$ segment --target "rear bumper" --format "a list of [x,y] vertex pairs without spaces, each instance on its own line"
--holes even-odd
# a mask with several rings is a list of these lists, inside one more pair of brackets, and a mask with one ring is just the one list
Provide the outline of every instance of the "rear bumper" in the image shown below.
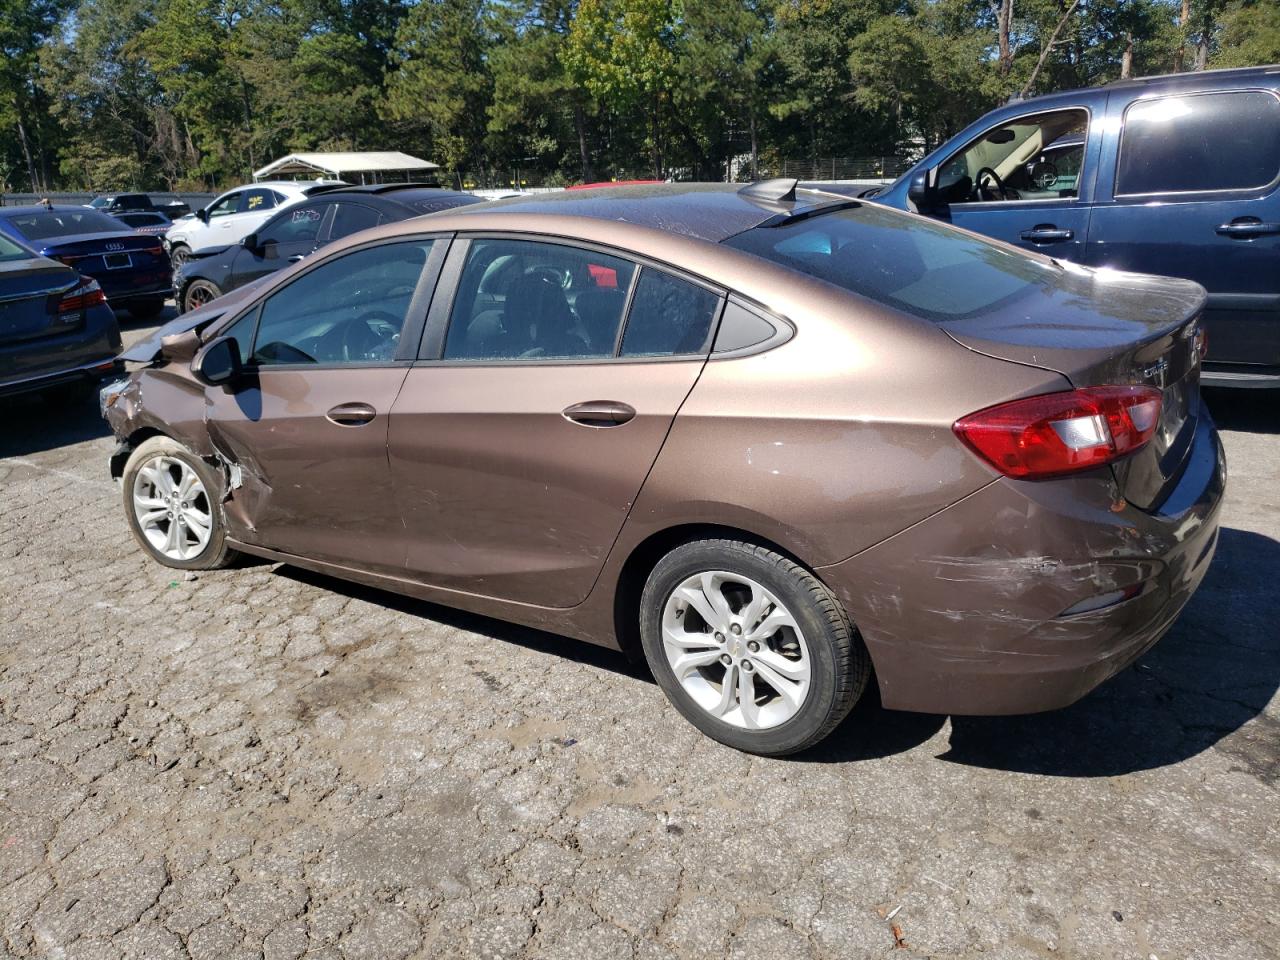
[[[848,560],[818,571],[841,599],[861,630],[874,664],[886,708],[964,715],[1033,713],[1068,706],[1137,658],[1166,632],[1203,579],[1216,547],[1226,469],[1222,449],[1211,420],[1202,414],[1186,470],[1159,513],[1146,513],[1115,497],[1115,488],[1101,473],[1037,484],[1001,479],[900,534]],[[1085,613],[1064,616],[1064,610],[1128,588],[1141,590],[1134,598]]]
[[40,390],[61,384],[100,378],[122,370],[124,365],[115,359],[122,346],[118,323],[109,307],[102,305],[89,310],[81,328],[56,336],[0,346],[0,396]]

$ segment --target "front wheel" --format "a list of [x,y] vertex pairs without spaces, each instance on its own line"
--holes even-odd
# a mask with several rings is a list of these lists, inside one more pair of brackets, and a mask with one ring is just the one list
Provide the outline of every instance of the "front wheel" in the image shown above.
[[870,672],[869,658],[851,621],[830,591],[805,568],[776,552],[760,546],[733,540],[703,540],[682,545],[665,556],[650,574],[641,598],[641,636],[646,658],[660,686],[679,711],[702,732],[727,745],[755,754],[779,756],[801,751],[822,741],[845,717],[862,694]]
[[173,245],[170,251],[171,264],[175,272],[190,258],[191,249],[185,244],[179,243]]
[[155,560],[168,567],[192,570],[213,569],[230,565],[238,555],[227,544],[219,492],[223,486],[213,468],[176,441],[166,437],[154,437],[141,443],[130,457],[123,472],[122,484],[126,516],[135,539]]
[[223,292],[214,284],[205,280],[193,280],[183,292],[181,302],[183,312],[191,312],[203,306],[220,296]]

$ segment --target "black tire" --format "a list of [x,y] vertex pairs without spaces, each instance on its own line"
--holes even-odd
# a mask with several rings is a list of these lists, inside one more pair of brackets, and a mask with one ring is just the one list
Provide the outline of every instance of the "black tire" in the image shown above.
[[172,266],[175,271],[185,263],[189,257],[191,252],[190,247],[185,244],[180,243],[172,246],[170,250],[170,257]]
[[[127,521],[134,538],[153,559],[164,566],[187,570],[207,570],[227,567],[236,561],[240,554],[226,545],[226,528],[222,505],[223,479],[216,470],[181,444],[167,437],[149,438],[138,446],[129,457],[122,475],[123,502]],[[133,494],[138,471],[156,456],[163,456],[182,461],[197,474],[207,493],[208,513],[211,519],[209,539],[201,552],[185,559],[170,557],[159,551],[147,538],[140,526],[134,509]]]
[[222,292],[216,285],[209,281],[201,279],[197,279],[190,282],[183,290],[181,294],[181,311],[184,313],[192,311],[214,299],[221,296]]
[[127,307],[132,316],[139,319],[150,319],[159,315],[164,310],[164,298],[154,298],[152,299],[141,299],[128,302]]
[[[785,556],[761,546],[735,540],[699,540],[679,546],[662,558],[650,573],[640,601],[641,638],[646,658],[660,686],[674,705],[694,726],[715,740],[742,751],[767,756],[781,756],[799,752],[820,742],[844,719],[865,690],[871,663],[857,631],[839,602],[811,572]],[[707,571],[723,571],[749,578],[773,594],[790,612],[801,629],[809,652],[810,687],[796,714],[778,725],[754,731],[722,721],[698,704],[677,679],[665,653],[662,637],[662,614],[672,592],[688,578]]]

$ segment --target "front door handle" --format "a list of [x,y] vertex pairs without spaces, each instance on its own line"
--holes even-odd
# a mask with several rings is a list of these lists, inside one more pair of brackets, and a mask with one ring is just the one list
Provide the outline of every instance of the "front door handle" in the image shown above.
[[1069,241],[1074,238],[1074,230],[1058,228],[1052,224],[1040,224],[1031,229],[1023,231],[1018,235],[1024,241],[1039,244],[1055,243]]
[[1280,233],[1280,223],[1272,222],[1264,222],[1255,217],[1242,217],[1220,225],[1216,229],[1217,234],[1236,239],[1247,239]]
[[330,409],[326,415],[327,419],[336,424],[343,426],[359,426],[371,422],[377,415],[374,407],[366,403],[353,402],[341,404]]
[[291,264],[296,263],[301,261],[305,258],[306,254],[298,254],[288,257],[287,262]]
[[618,426],[626,423],[635,417],[637,411],[627,404],[615,401],[589,401],[572,405],[561,412],[568,421],[591,427],[607,427]]

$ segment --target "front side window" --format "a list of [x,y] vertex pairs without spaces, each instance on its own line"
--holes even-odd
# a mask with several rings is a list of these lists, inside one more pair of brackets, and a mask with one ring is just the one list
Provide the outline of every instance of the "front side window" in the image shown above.
[[396,355],[401,330],[431,248],[431,240],[416,240],[369,247],[324,263],[268,298],[263,304],[251,357],[252,362],[263,365],[347,364],[391,361]]
[[1257,189],[1271,184],[1280,172],[1280,98],[1264,91],[1231,91],[1218,93],[1165,97],[1134,102],[1126,109],[1121,136],[1115,194],[1120,195],[1201,192]]
[[621,351],[622,357],[650,357],[684,355],[701,352],[707,342],[720,300],[718,295],[706,289],[658,270],[647,267],[642,270],[628,316]]
[[1027,200],[1055,200],[1077,196],[1088,125],[1088,112],[1082,109],[1069,109],[1020,118],[991,130],[941,164],[937,183],[940,199],[949,204]]
[[318,237],[325,214],[331,205],[318,203],[304,205],[287,210],[276,216],[258,232],[258,244],[314,243]]
[[452,309],[444,355],[445,359],[470,360],[569,359],[612,358],[636,265],[623,259],[575,247],[533,241],[484,239],[472,241]]
[[753,228],[728,239],[724,243],[903,311],[936,322],[963,319],[1013,303],[1060,282],[1060,268],[953,227],[867,202],[856,207],[841,209],[782,226]]
[[225,196],[216,201],[209,209],[209,218],[212,219],[229,215],[236,213],[242,197],[242,193],[236,192]]

